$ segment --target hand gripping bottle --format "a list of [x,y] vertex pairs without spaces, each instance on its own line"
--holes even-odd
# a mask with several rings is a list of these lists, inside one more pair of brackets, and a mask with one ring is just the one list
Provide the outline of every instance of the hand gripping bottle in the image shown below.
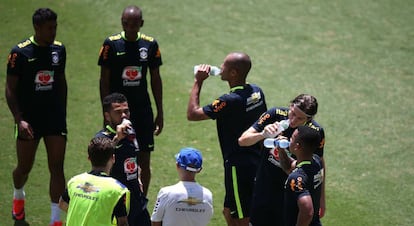
[[284,139],[278,140],[274,138],[268,138],[264,140],[264,146],[267,148],[275,148],[279,147],[285,149],[289,147],[290,142],[288,140]]
[[278,127],[276,132],[274,133],[269,133],[265,132],[265,130],[262,131],[263,136],[266,138],[273,138],[279,135],[280,134],[289,127],[289,119],[285,119],[287,120],[283,120],[279,122],[278,123]]
[[[219,67],[215,66],[210,66],[210,70],[209,75],[211,76],[215,76],[220,75],[221,71],[221,69]],[[195,65],[194,68],[194,75],[196,74],[200,65]]]
[[135,130],[132,126],[132,125],[131,121],[125,118],[124,118],[122,122],[122,124],[128,125],[131,127],[126,129],[127,137],[128,140],[132,141],[137,151],[139,151],[138,143],[136,138],[136,134]]

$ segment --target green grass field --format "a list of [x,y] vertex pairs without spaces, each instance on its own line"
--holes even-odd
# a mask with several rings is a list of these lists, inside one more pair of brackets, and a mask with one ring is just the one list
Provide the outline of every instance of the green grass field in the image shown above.
[[[192,66],[201,63],[220,65],[226,54],[232,51],[244,51],[251,56],[254,65],[247,80],[261,86],[266,94],[268,106],[286,106],[291,99],[300,93],[309,93],[317,96],[320,106],[317,119],[326,129],[325,157],[327,164],[327,212],[322,221],[324,225],[346,226],[365,225],[414,225],[414,162],[412,155],[414,128],[414,2],[401,0],[332,1],[264,0],[256,2],[247,0],[163,1],[144,0],[137,3],[143,8],[145,24],[141,31],[155,37],[160,44],[164,64],[161,69],[164,85],[165,129],[156,140],[156,150],[152,156],[153,177],[149,194],[151,212],[159,188],[177,182],[173,156],[181,147],[190,146],[202,149],[205,161],[204,170],[198,177],[198,181],[213,191],[215,213],[209,226],[226,225],[221,213],[223,198],[223,178],[222,161],[215,129],[215,121],[191,122],[186,121],[186,108],[193,79]],[[86,152],[87,143],[102,124],[98,89],[99,69],[97,65],[98,51],[105,37],[121,30],[120,17],[123,8],[133,1],[118,1],[66,0],[58,1],[2,0],[0,4],[0,18],[2,22],[0,33],[0,53],[4,67],[0,72],[0,135],[0,226],[11,226],[12,171],[16,161],[12,118],[4,98],[4,86],[6,78],[6,63],[8,52],[19,41],[33,34],[31,15],[37,7],[50,7],[58,13],[58,39],[66,45],[68,57],[66,74],[69,88],[68,101],[68,141],[65,167],[67,180],[76,174],[89,170]],[[35,164],[25,189],[27,198],[27,220],[34,226],[48,225],[49,219],[48,175],[44,146],[40,145]],[[211,78],[206,81],[201,94],[201,105],[207,104],[214,98],[228,91],[228,86],[218,78]]]

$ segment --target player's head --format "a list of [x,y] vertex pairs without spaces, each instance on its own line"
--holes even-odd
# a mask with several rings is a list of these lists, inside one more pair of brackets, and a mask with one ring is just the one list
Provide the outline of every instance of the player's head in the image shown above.
[[221,71],[221,76],[222,80],[227,80],[225,81],[234,80],[239,80],[243,82],[244,83],[247,76],[250,70],[252,65],[250,57],[247,54],[239,52],[232,52],[226,56],[222,65],[221,64],[222,73]]
[[57,15],[55,12],[48,8],[38,8],[34,13],[32,17],[32,20],[35,31],[35,38],[39,45],[49,45],[53,43],[56,36],[57,24]]
[[185,147],[187,148],[182,148],[178,154],[176,156],[176,160],[177,166],[187,171],[196,173],[201,171],[202,167],[202,156],[200,151],[194,148],[190,147]]
[[112,93],[104,97],[103,102],[103,108],[104,112],[109,112],[113,108],[112,104],[115,103],[123,103],[127,102],[127,100],[126,96],[120,93]]
[[115,146],[113,142],[110,138],[104,137],[94,137],[90,142],[88,146],[88,157],[91,162],[92,166],[97,167],[103,167],[107,166],[108,161],[113,160],[114,150],[115,152]]
[[135,39],[137,36],[137,34],[144,23],[142,11],[139,7],[132,5],[127,7],[123,10],[123,11],[121,19],[122,26],[125,33],[126,37],[128,40],[132,38]]
[[295,128],[300,125],[302,125],[309,121],[313,119],[317,112],[318,104],[317,100],[315,97],[308,94],[301,94],[296,97],[290,102],[289,117],[290,123],[290,127]]
[[117,125],[121,123],[123,118],[128,118],[129,120],[130,114],[129,108],[128,104],[127,99],[123,94],[119,93],[114,93],[107,95],[103,100],[103,108],[105,120],[113,128]]
[[49,21],[57,21],[57,14],[52,10],[48,8],[38,8],[34,13],[32,19],[33,25],[41,25]]
[[316,151],[320,144],[320,139],[321,139],[319,131],[311,127],[302,125],[303,126],[298,126],[292,135],[290,142],[290,150],[293,154],[297,155],[302,154],[298,152],[301,152],[308,156],[312,154]]

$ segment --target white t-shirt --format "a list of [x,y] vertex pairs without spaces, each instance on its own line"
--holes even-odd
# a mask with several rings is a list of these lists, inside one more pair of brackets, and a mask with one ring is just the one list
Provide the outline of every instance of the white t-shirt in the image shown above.
[[213,207],[212,194],[210,190],[202,186],[196,182],[191,182],[181,181],[174,185],[161,188],[158,194],[157,198],[151,218],[151,221],[156,222],[162,222],[162,226],[204,226],[208,224],[213,214]]

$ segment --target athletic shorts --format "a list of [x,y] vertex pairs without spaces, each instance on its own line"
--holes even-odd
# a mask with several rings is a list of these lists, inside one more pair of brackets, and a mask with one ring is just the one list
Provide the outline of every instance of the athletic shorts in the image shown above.
[[284,190],[284,185],[287,178],[287,175],[282,169],[275,165],[266,157],[262,159],[262,161],[257,171],[257,173],[255,185],[255,189],[253,193],[252,206],[250,217],[250,221],[253,226],[266,226],[270,225],[275,226],[280,226],[284,225],[283,222]]
[[[24,113],[23,117],[31,126],[33,130],[34,139],[39,139],[45,136],[57,135],[61,135],[66,137],[67,133],[66,117],[63,113],[59,113],[51,111],[47,111],[49,112],[43,114],[35,113]],[[17,139],[23,139],[19,136],[18,129],[18,125],[16,124],[15,130],[15,134]]]
[[[254,206],[256,204],[253,204],[251,211],[250,220],[251,225],[254,226],[270,226],[268,225],[276,226],[284,226],[283,221],[284,217],[283,212],[283,206],[282,208],[284,201],[283,192],[277,192],[277,190],[273,196],[272,194],[269,198],[273,203],[273,205],[269,207],[270,206],[262,206],[258,207]],[[253,203],[255,200],[255,196],[253,196]]]
[[245,218],[250,216],[250,212],[252,196],[253,191],[257,165],[255,164],[251,164],[235,165],[231,164],[226,160],[224,164],[225,172],[225,192],[224,207],[229,208],[232,218],[236,218],[240,219]]
[[141,115],[135,117],[131,115],[131,120],[134,126],[136,131],[137,139],[139,145],[140,151],[153,151],[154,149],[154,130],[155,128],[154,121],[152,113],[146,113],[145,115]]
[[147,205],[148,201],[146,197],[141,193],[139,194],[134,193],[136,192],[131,192],[130,199],[130,208],[128,216],[128,220],[129,226],[151,226],[151,222],[149,213],[147,209]]

